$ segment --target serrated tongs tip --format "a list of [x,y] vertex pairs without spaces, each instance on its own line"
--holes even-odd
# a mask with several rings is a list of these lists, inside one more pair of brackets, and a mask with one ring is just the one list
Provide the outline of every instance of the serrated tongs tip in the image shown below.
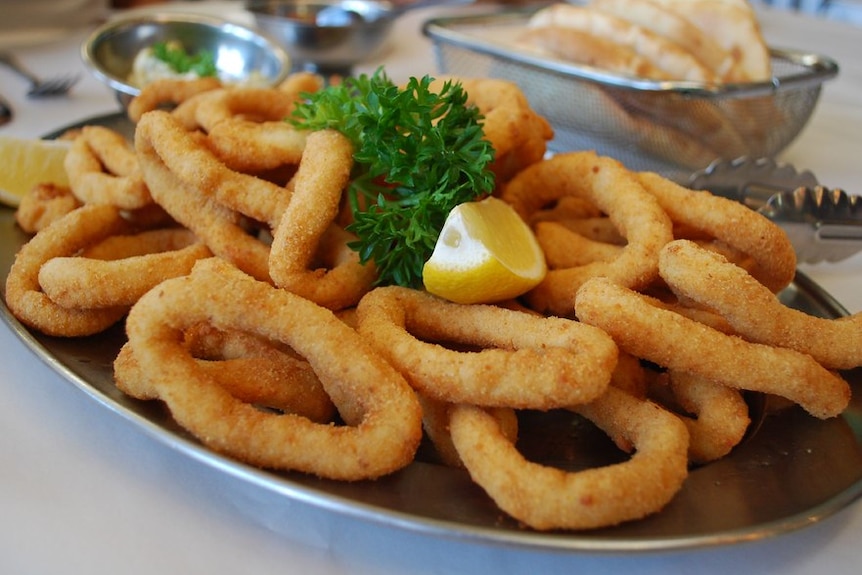
[[862,197],[848,194],[844,190],[825,188],[810,171],[799,171],[790,164],[779,164],[771,158],[739,158],[731,161],[723,160],[715,162],[705,169],[692,175],[689,185],[692,189],[703,190],[738,201],[764,214],[785,230],[801,262],[812,263],[845,259],[862,250]]
[[775,194],[760,211],[781,226],[787,233],[797,252],[798,259],[807,263],[816,263],[822,261],[838,261],[853,255],[862,249],[862,197],[848,194],[843,190],[816,186],[812,188],[800,188]]

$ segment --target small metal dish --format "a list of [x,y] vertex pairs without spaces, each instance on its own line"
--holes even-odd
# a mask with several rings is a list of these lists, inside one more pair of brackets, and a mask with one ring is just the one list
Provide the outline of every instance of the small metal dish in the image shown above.
[[161,41],[178,41],[190,54],[209,49],[214,55],[219,76],[230,82],[241,82],[254,74],[256,83],[275,85],[282,81],[290,71],[289,57],[279,44],[262,33],[236,23],[209,16],[167,12],[112,19],[95,30],[81,45],[81,58],[94,76],[108,85],[116,92],[118,100],[124,106],[140,92],[140,87],[130,83],[129,78],[136,55],[143,49]]
[[677,181],[684,181],[692,171],[701,169],[718,159],[775,156],[792,142],[813,114],[824,82],[838,74],[838,65],[827,57],[789,50],[771,50],[773,78],[766,82],[727,84],[655,81],[614,75],[594,68],[530,54],[513,46],[512,39],[523,30],[536,8],[506,9],[485,14],[433,19],[424,23],[423,33],[433,41],[440,71],[450,75],[505,78],[519,85],[536,111],[547,118],[557,134],[550,146],[553,151],[589,149],[617,158],[631,169],[656,171]]
[[274,37],[290,54],[295,70],[310,70],[326,75],[349,75],[354,65],[367,59],[380,49],[388,37],[393,23],[404,10],[385,0],[250,0],[245,7],[254,17],[257,27]]

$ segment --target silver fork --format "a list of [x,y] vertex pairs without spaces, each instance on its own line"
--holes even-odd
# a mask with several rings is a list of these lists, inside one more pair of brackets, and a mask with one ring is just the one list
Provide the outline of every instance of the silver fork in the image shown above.
[[30,82],[30,88],[27,95],[34,98],[47,97],[62,96],[66,95],[78,80],[78,75],[68,76],[62,76],[46,79],[41,79],[36,76],[23,67],[11,53],[0,53],[0,62]]

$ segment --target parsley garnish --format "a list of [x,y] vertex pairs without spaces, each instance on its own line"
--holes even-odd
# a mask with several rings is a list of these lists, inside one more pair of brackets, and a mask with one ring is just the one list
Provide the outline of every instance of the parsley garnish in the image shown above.
[[431,92],[432,77],[411,78],[403,90],[393,84],[381,69],[372,76],[362,75],[345,79],[342,83],[311,94],[297,107],[290,122],[303,129],[337,129],[349,138],[354,146],[355,171],[348,192],[354,218],[348,229],[359,238],[350,244],[363,262],[374,261],[379,271],[378,283],[420,287],[424,262],[430,257],[448,213],[457,205],[486,195],[493,190],[494,177],[488,166],[495,156],[491,144],[484,139],[479,109],[467,105],[467,94],[459,83],[446,81],[439,93]]
[[213,53],[207,50],[203,50],[193,55],[188,54],[183,47],[178,46],[174,43],[164,42],[157,42],[152,45],[153,55],[158,59],[166,63],[176,72],[180,74],[191,72],[195,73],[199,77],[217,76],[217,70]]

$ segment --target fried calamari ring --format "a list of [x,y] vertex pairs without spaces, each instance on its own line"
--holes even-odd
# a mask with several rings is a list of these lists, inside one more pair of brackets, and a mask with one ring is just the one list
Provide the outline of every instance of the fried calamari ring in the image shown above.
[[169,114],[161,111],[152,111],[140,119],[135,134],[135,144],[144,176],[153,197],[175,220],[195,233],[214,254],[231,262],[243,271],[262,281],[269,281],[269,245],[248,233],[242,225],[241,214],[265,223],[277,221],[287,204],[290,194],[285,188],[229,169],[209,152]]
[[201,93],[221,88],[222,84],[219,79],[212,77],[206,77],[195,79],[162,79],[154,81],[141,88],[140,93],[130,101],[127,110],[127,114],[132,123],[137,123],[145,113],[166,105],[177,105]]
[[680,417],[687,427],[690,435],[689,458],[694,463],[706,463],[717,460],[725,456],[743,440],[751,422],[748,406],[740,391],[712,381],[687,373],[672,371],[668,375],[667,382],[673,403],[678,405],[684,412]]
[[[452,404],[418,394],[423,413],[423,428],[426,435],[434,447],[437,455],[442,463],[450,467],[463,468],[463,463],[452,441],[450,431],[450,410],[454,408]],[[518,437],[519,425],[516,411],[510,408],[486,408],[486,412],[497,421],[502,433],[510,442],[515,443]]]
[[371,290],[377,278],[377,269],[373,261],[361,263],[357,252],[349,244],[356,240],[356,236],[337,224],[332,224],[326,230],[320,240],[315,257],[310,267],[318,266],[317,270],[325,270],[324,278],[313,289],[308,299],[320,298],[320,302],[330,303],[324,306],[335,310],[355,306],[364,294]]
[[30,234],[34,234],[82,205],[81,201],[77,199],[68,187],[47,183],[42,183],[33,187],[23,196],[15,214],[16,221],[23,231]]
[[129,176],[140,172],[133,147],[124,135],[112,129],[98,125],[88,125],[81,128],[80,134],[77,139],[83,137],[92,151],[104,167],[107,172],[123,176]]
[[[199,369],[238,400],[264,408],[300,415],[318,423],[331,422],[335,412],[334,406],[308,363],[274,347],[269,347],[246,356],[213,358],[195,358]],[[125,343],[114,362],[114,380],[119,389],[130,396],[143,400],[158,399],[158,394],[152,380],[141,368],[130,345]]]
[[202,322],[184,330],[184,341],[194,357],[208,360],[241,358],[251,356],[266,356],[274,350],[290,354],[295,358],[300,359],[298,355],[287,345],[280,344],[249,333],[233,329],[219,329],[208,323]]
[[591,202],[583,198],[572,196],[566,196],[561,198],[551,206],[538,210],[532,214],[528,223],[532,225],[540,221],[563,221],[602,217],[601,211]]
[[242,227],[238,214],[211,200],[197,190],[185,187],[149,147],[144,144],[139,146],[142,167],[154,198],[176,221],[188,228],[198,236],[214,254],[231,262],[243,271],[261,280],[269,280],[268,259],[269,250],[267,246],[251,235]]
[[627,243],[625,238],[620,235],[619,231],[608,217],[591,217],[580,219],[567,219],[560,222],[565,227],[591,240],[605,243],[613,245],[623,246]]
[[728,335],[738,335],[732,327],[724,318],[713,311],[690,305],[690,301],[684,303],[678,300],[670,301],[666,301],[652,296],[646,293],[642,293],[643,299],[655,307],[673,312],[689,319],[705,325],[715,330]]
[[146,229],[132,233],[113,235],[82,250],[79,255],[86,258],[101,260],[113,260],[179,249],[198,243],[197,238],[189,230],[179,227]]
[[294,128],[291,124],[285,121],[292,113],[300,94],[291,91],[260,88],[241,88],[233,87],[206,93],[197,103],[194,116],[197,124],[207,133],[210,149],[233,170],[249,172],[273,169],[285,164],[297,164],[302,156],[308,132]]
[[238,172],[229,168],[214,155],[201,141],[197,140],[166,112],[154,111],[143,117],[136,130],[136,147],[139,153],[141,140],[158,155],[161,161],[185,186],[199,190],[208,197],[214,199],[242,215],[273,226],[278,222],[290,199],[290,195],[284,187],[251,175]]
[[103,308],[99,309],[66,308],[51,300],[41,289],[38,277],[43,264],[53,258],[73,254],[109,236],[129,231],[129,224],[114,206],[90,205],[78,208],[37,233],[17,253],[6,280],[6,302],[13,315],[25,325],[47,335],[66,337],[79,337],[99,333],[116,323],[126,314],[128,307]]
[[838,319],[820,318],[786,306],[768,289],[743,269],[729,262],[720,255],[700,248],[692,242],[678,240],[665,247],[660,258],[660,272],[675,293],[704,305],[722,315],[742,337],[754,342],[793,349],[809,355],[829,369],[851,369],[862,365],[862,314]]
[[580,234],[557,222],[546,221],[535,224],[534,230],[536,238],[543,250],[549,269],[560,269],[571,268],[598,262],[609,262],[619,257],[624,248],[618,245],[593,240]]
[[82,255],[55,257],[44,263],[39,271],[38,280],[43,291],[51,300],[64,307],[71,308],[108,308],[122,306],[130,307],[145,293],[163,280],[188,274],[197,260],[212,256],[210,250],[189,231],[181,228],[144,231],[134,235],[112,236]]
[[196,115],[199,124],[205,131],[210,132],[215,126],[224,122],[239,118],[255,121],[275,121],[282,122],[291,114],[300,95],[292,91],[250,87],[230,87],[211,92],[201,99],[196,110]]
[[610,385],[626,392],[638,398],[645,399],[647,395],[649,384],[649,379],[647,375],[647,371],[641,363],[640,359],[619,349],[618,360],[612,376]]
[[[361,300],[357,309],[360,333],[403,374],[420,394],[451,403],[468,403],[488,407],[502,407],[548,409],[585,403],[600,395],[608,385],[617,360],[617,348],[606,334],[580,323],[561,318],[548,318],[494,306],[454,304],[417,290],[392,286],[375,288]],[[459,351],[443,347],[445,343],[479,347],[480,351]]]
[[606,278],[595,278],[582,285],[577,294],[577,315],[579,320],[602,329],[610,335],[621,349],[668,369],[694,375],[734,388],[774,394],[791,400],[816,417],[824,419],[836,416],[847,407],[850,397],[850,388],[845,380],[824,368],[810,356],[793,350],[748,342],[738,337],[730,336],[669,310],[651,305],[649,299]]
[[295,98],[301,98],[304,94],[316,92],[326,87],[326,79],[321,75],[314,72],[306,71],[299,71],[290,73],[276,88],[277,90],[291,94]]
[[526,221],[530,221],[531,214],[561,198],[571,195],[588,199],[607,215],[627,241],[619,256],[610,262],[599,261],[575,267],[550,270],[541,284],[525,296],[529,305],[539,311],[571,318],[574,311],[574,296],[579,286],[590,278],[596,276],[609,277],[633,289],[639,289],[651,283],[658,275],[658,252],[665,244],[673,239],[670,219],[653,196],[646,192],[635,176],[614,159],[598,156],[592,152],[574,152],[555,156],[533,165],[522,171],[507,184],[502,195]]
[[[401,376],[365,343],[357,333],[324,308],[288,292],[249,277],[219,258],[200,261],[189,276],[167,280],[143,297],[132,309],[126,323],[130,347],[177,422],[215,451],[261,467],[296,470],[334,479],[355,480],[374,478],[398,470],[411,462],[422,436],[421,410],[416,396]],[[310,364],[347,425],[341,426],[317,424],[297,415],[267,413],[234,398],[211,378],[204,375],[182,341],[183,330],[202,322],[210,322],[219,329],[235,329],[289,345]],[[254,302],[250,305],[237,305],[237,302]]]
[[[274,232],[269,259],[269,270],[275,285],[293,292],[330,309],[339,309],[354,306],[371,287],[377,274],[373,264],[363,265],[359,260],[359,255],[341,242],[339,257],[329,259],[336,267],[310,269],[324,237],[335,226],[333,222],[338,214],[343,191],[347,186],[353,164],[353,146],[346,137],[334,130],[315,131],[309,134],[307,148],[294,179],[291,200]],[[337,229],[328,234],[334,238],[338,236]]]
[[644,517],[662,509],[680,489],[688,472],[688,432],[679,419],[651,402],[640,400],[611,386],[600,398],[576,410],[603,430],[620,446],[632,445],[636,451],[628,460],[618,464],[572,472],[526,460],[511,441],[505,437],[494,418],[478,406],[458,405],[451,410],[450,428],[453,442],[472,479],[483,488],[502,510],[518,520],[537,530],[564,529],[587,529],[612,525]]
[[136,210],[153,202],[140,171],[135,153],[124,136],[106,127],[91,125],[82,127],[80,134],[74,141],[64,160],[64,166],[67,172],[71,189],[75,196],[84,203],[113,205],[126,210]]
[[703,231],[753,258],[756,264],[751,273],[772,291],[776,293],[790,284],[794,277],[797,263],[795,252],[785,232],[771,220],[740,203],[705,192],[687,189],[654,173],[641,173],[637,176],[648,192],[654,195],[673,222]]

